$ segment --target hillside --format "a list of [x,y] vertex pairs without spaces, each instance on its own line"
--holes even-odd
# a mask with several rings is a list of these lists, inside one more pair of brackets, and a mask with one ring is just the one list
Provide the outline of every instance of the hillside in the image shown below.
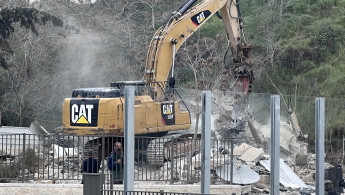
[[[185,0],[171,1],[166,0],[146,1],[116,1],[106,0],[88,4],[86,0],[79,4],[67,1],[37,1],[31,4],[24,2],[14,5],[8,2],[0,2],[0,8],[27,7],[42,10],[63,20],[63,28],[50,25],[37,25],[34,32],[31,28],[24,28],[17,22],[10,28],[11,35],[0,39],[1,43],[7,42],[11,47],[11,51],[1,50],[2,56],[6,56],[6,66],[0,66],[1,125],[27,126],[35,119],[51,130],[61,125],[61,104],[65,97],[70,97],[72,90],[76,88],[109,86],[110,82],[124,80],[141,80],[144,70],[147,48],[154,33],[164,22],[168,16],[182,4]],[[344,134],[345,120],[339,116],[345,115],[341,100],[330,98],[344,98],[345,89],[342,85],[345,81],[344,49],[345,33],[345,0],[258,0],[254,1],[240,0],[240,6],[245,25],[244,31],[247,42],[253,45],[252,54],[254,65],[255,82],[253,92],[285,95],[287,100],[297,97],[326,97],[331,106],[327,107],[328,116],[327,129],[337,131],[339,136]],[[226,53],[227,48],[225,32],[221,18],[214,16],[184,44],[177,54],[176,61],[177,88],[220,89],[231,90],[232,76],[226,72],[228,83],[223,84],[224,66],[231,67],[231,53]],[[290,101],[290,106],[295,110],[298,117],[313,115],[312,102],[308,102],[308,110],[305,104],[298,101]],[[302,125],[308,133],[313,131],[313,121],[300,119]],[[224,65],[224,61],[230,64]]]

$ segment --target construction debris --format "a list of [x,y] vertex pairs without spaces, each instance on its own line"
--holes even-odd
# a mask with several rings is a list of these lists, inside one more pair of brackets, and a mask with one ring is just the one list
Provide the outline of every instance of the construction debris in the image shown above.
[[[280,126],[280,149],[283,155],[290,158],[295,159],[296,155],[300,153],[301,151],[301,144],[304,150],[306,150],[306,143],[303,143],[298,140],[293,131],[293,129],[290,124],[281,121]],[[264,135],[267,140],[270,140],[271,133],[271,129],[270,125],[262,125],[260,130]],[[305,151],[303,152],[306,153]]]
[[[232,182],[235,184],[244,184],[242,185],[252,184],[258,182],[260,178],[259,174],[258,174],[249,167],[250,166],[234,163],[233,168],[233,176],[232,174],[233,179]],[[230,164],[222,166],[221,166],[216,169],[216,172],[219,177],[227,181],[231,181],[231,166]]]
[[234,149],[234,155],[239,157],[237,158],[245,162],[257,162],[264,154],[264,150],[261,148],[259,148],[253,147],[245,143],[242,143],[241,145],[235,148]]
[[267,143],[266,139],[264,135],[260,130],[262,127],[262,125],[260,124],[255,120],[251,117],[249,117],[248,120],[248,126],[251,133],[253,137],[258,145],[265,148],[267,147]]
[[30,126],[30,130],[32,133],[33,134],[48,135],[50,134],[45,128],[38,123],[38,120],[37,122],[36,120],[32,122]]
[[[279,181],[284,187],[295,188],[293,189],[304,188],[308,188],[306,184],[299,178],[285,162],[281,159],[280,160],[279,165],[280,169],[279,174],[280,181]],[[260,163],[262,165],[269,171],[270,171],[270,160],[261,160]]]

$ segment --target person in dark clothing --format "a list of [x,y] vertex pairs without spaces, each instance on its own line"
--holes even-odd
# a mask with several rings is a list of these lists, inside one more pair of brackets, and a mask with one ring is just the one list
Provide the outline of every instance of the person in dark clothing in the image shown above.
[[[100,168],[100,164],[98,160],[93,157],[93,153],[94,152],[90,151],[88,153],[88,158],[84,160],[81,168],[81,172],[86,173],[98,173]],[[82,183],[83,185],[83,181],[82,179]]]
[[114,184],[123,184],[124,166],[124,159],[123,154],[122,145],[120,142],[116,142],[114,145],[114,149],[109,155],[108,163],[108,167],[112,172],[113,176]]
[[84,173],[97,173],[99,172],[100,164],[98,160],[93,158],[93,153],[91,150],[88,154],[88,158],[83,161],[83,169],[82,169]]

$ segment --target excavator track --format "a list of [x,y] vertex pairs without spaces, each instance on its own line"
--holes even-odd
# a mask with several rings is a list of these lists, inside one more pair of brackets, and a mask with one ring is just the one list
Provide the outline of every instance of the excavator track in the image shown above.
[[[190,152],[191,148],[191,146],[192,140],[185,139],[183,140],[178,140],[178,138],[184,138],[193,136],[187,131],[186,131],[182,130],[178,133],[165,135],[165,136],[155,139],[151,140],[147,147],[146,155],[147,163],[152,166],[161,166],[167,161],[173,160],[172,159],[172,158],[179,157],[185,155]],[[171,156],[171,150],[174,150],[174,157]],[[198,146],[195,150],[199,150]],[[186,146],[186,142],[189,146]],[[177,139],[176,141],[173,139]]]
[[[159,137],[149,137],[141,139],[143,142],[136,143],[136,151],[136,152],[145,158],[136,159],[140,161],[146,159],[147,165],[159,167],[163,165],[166,161],[170,161],[171,159],[187,155],[191,150],[192,139],[189,139],[194,136],[189,132],[185,130],[180,130],[180,131],[169,134]],[[102,142],[100,137],[90,140],[85,141],[82,153],[84,158],[86,158],[89,151],[92,151],[94,157],[101,160],[102,158]],[[117,141],[123,142],[124,140],[120,141],[122,140],[116,138],[112,139],[105,139],[105,148],[104,148],[106,156],[111,152],[113,143]],[[200,148],[196,147],[194,151],[198,151]],[[137,146],[141,146],[139,149]],[[185,139],[178,139],[183,138]]]
[[156,166],[161,166],[164,164],[165,158],[164,152],[165,144],[169,140],[158,138],[157,139],[151,140],[147,147],[146,156],[147,162],[149,165]]

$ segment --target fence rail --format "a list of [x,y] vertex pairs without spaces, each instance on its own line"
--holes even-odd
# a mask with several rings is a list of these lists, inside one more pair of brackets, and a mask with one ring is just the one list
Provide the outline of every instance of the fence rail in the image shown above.
[[128,191],[110,190],[102,190],[102,193],[105,195],[200,195],[200,193],[186,193],[168,192],[164,192],[162,189],[160,192],[156,192],[138,191]]
[[[123,137],[72,136],[58,135],[6,134],[1,134],[0,139],[0,182],[9,182],[13,181],[25,182],[29,180],[52,180],[56,183],[80,183],[82,179],[83,162],[91,152],[93,157],[97,160],[99,167],[99,172],[103,172],[106,176],[106,183],[111,183],[112,173],[108,167],[108,157],[113,149],[114,143],[119,142],[123,142]],[[201,147],[200,137],[193,141],[192,136],[186,136],[183,138],[178,138],[172,136],[159,138],[149,137],[135,137],[135,181],[152,181],[170,183],[179,182],[179,181],[191,183],[200,181],[201,173],[200,169],[201,163],[201,156],[200,151]],[[222,141],[212,140],[211,157],[211,170],[215,171],[225,165],[230,164],[230,152],[231,140]],[[213,181],[230,181],[223,175],[214,175]]]

